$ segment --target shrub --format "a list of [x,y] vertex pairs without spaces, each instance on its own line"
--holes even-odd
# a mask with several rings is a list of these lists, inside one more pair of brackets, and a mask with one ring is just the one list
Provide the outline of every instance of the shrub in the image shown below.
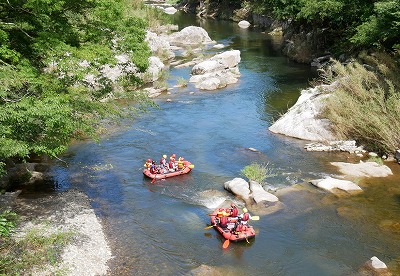
[[269,163],[262,165],[263,164],[253,163],[249,165],[244,167],[245,168],[241,170],[241,175],[245,176],[247,178],[251,181],[255,181],[259,183],[261,183],[267,178],[273,176],[272,170],[269,165]]

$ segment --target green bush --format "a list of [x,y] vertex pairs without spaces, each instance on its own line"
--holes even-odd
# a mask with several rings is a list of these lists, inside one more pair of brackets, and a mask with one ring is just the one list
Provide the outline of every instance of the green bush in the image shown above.
[[245,166],[241,171],[241,175],[245,176],[248,180],[253,181],[260,183],[264,182],[265,179],[274,175],[273,172],[272,168],[270,167],[269,163],[262,165],[263,164],[253,163],[252,164]]

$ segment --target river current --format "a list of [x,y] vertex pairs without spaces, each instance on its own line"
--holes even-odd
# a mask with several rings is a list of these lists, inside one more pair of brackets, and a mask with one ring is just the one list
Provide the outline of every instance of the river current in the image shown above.
[[[240,78],[238,83],[216,91],[199,91],[190,84],[184,88],[176,88],[154,100],[160,106],[133,118],[124,119],[117,130],[101,138],[99,142],[89,141],[73,144],[63,158],[69,166],[61,162],[53,167],[56,192],[75,188],[83,191],[88,195],[97,214],[102,221],[115,257],[110,261],[111,275],[185,275],[201,265],[213,267],[227,275],[357,275],[358,268],[373,256],[377,256],[394,271],[400,272],[400,206],[399,167],[395,163],[390,165],[395,175],[384,179],[365,179],[358,182],[365,192],[351,196],[336,196],[308,185],[308,180],[338,174],[331,161],[355,161],[353,156],[343,153],[308,153],[303,148],[306,142],[274,134],[268,131],[269,126],[296,101],[302,89],[307,88],[316,74],[309,66],[293,63],[281,55],[275,38],[255,28],[241,29],[236,23],[225,21],[197,20],[193,16],[176,14],[173,19],[180,29],[191,24],[205,28],[212,39],[227,46],[241,51]],[[209,223],[209,213],[225,200],[242,203],[223,189],[224,182],[240,176],[240,170],[253,162],[268,164],[276,175],[266,180],[268,189],[278,191],[278,196],[283,205],[281,210],[269,215],[252,213],[260,216],[260,221],[251,221],[257,233],[256,238],[248,243],[231,244],[227,250],[222,249],[223,238],[213,229],[203,230]],[[173,153],[190,161],[196,166],[189,174],[153,183],[142,175],[143,164],[148,157],[158,161],[162,155]],[[190,79],[190,68],[172,68],[167,81],[170,87],[176,84],[179,78]],[[218,51],[210,49],[208,54]]]

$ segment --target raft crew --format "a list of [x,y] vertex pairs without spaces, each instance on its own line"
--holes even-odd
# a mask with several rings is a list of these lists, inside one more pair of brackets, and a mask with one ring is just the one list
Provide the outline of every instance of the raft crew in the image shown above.
[[251,219],[251,215],[248,212],[247,208],[243,208],[243,214],[238,215],[240,223],[244,225],[247,225],[249,219]]
[[238,217],[238,209],[234,203],[231,203],[230,214],[231,217]]
[[150,170],[150,169],[152,165],[152,160],[150,159],[148,159],[144,165],[145,168],[146,166],[146,169]]
[[176,171],[176,154],[172,154],[170,157],[169,166],[169,170],[172,171]]
[[177,165],[178,169],[183,170],[185,168],[184,163],[184,161],[183,163],[184,159],[183,157],[179,157]]
[[185,168],[185,164],[184,160],[186,160],[182,157],[179,157],[178,161],[176,161],[176,155],[174,152],[169,158],[169,162],[167,162],[167,155],[163,154],[159,162],[161,163],[158,165],[156,165],[156,162],[151,159],[147,159],[146,164],[145,162],[144,167],[149,170],[150,170],[153,164],[155,167],[154,169],[155,173],[162,173],[173,172],[178,170],[184,170]]
[[160,160],[160,164],[163,168],[167,168],[168,164],[167,166],[167,159],[166,161],[167,155],[164,154]]
[[150,173],[154,174],[158,174],[161,173],[161,169],[160,167],[156,165],[156,161],[152,161],[152,164],[150,168]]

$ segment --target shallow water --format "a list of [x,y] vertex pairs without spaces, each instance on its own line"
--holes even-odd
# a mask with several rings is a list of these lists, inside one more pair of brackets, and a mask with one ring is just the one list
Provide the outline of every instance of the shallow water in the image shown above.
[[[276,118],[295,102],[302,88],[306,88],[315,74],[308,66],[292,63],[279,54],[274,38],[256,29],[241,29],[234,23],[223,21],[196,21],[192,16],[176,15],[176,22],[182,28],[189,25],[198,25],[206,29],[212,39],[241,51],[240,71],[242,75],[238,83],[217,91],[199,91],[192,86],[172,90],[170,95],[163,95],[156,100],[160,107],[135,119],[126,119],[119,130],[103,137],[98,143],[88,141],[72,145],[64,159],[69,164],[59,163],[53,167],[56,192],[76,188],[88,194],[97,213],[104,223],[115,257],[110,263],[111,275],[183,275],[203,264],[223,268],[227,275],[354,275],[359,267],[372,256],[377,256],[393,270],[399,272],[400,244],[399,228],[400,210],[399,166],[393,163],[392,169],[397,175],[383,179],[369,179],[359,182],[365,191],[359,195],[338,197],[310,186],[306,181],[338,173],[328,162],[354,160],[346,153],[308,153],[302,148],[306,142],[270,133],[268,128]],[[241,177],[240,170],[252,162],[268,163],[277,175],[267,179],[268,185],[273,190],[281,189],[278,195],[285,208],[269,215],[260,215],[260,220],[251,222],[258,234],[250,243],[231,244],[228,250],[222,250],[222,238],[213,230],[202,230],[210,222],[207,214],[225,200],[237,200],[223,189],[223,183],[236,177]],[[148,158],[159,159],[163,153],[169,155],[174,152],[195,164],[194,170],[186,175],[153,183],[142,175],[143,162]],[[168,82],[173,87],[179,77],[189,78],[191,68],[172,69]],[[302,187],[283,192],[295,183]],[[247,150],[254,147],[258,152]],[[173,102],[165,102],[168,97]]]

